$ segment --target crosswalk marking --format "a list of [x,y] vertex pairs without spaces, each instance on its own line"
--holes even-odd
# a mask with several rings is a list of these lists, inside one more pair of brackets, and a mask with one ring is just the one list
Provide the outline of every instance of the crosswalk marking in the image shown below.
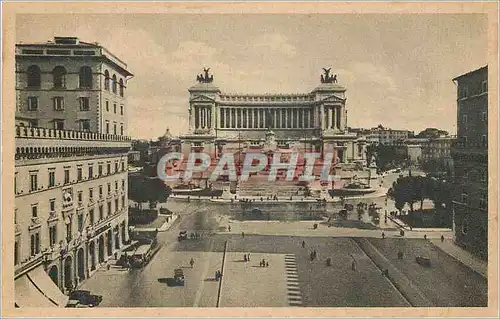
[[287,280],[287,290],[288,290],[287,294],[288,302],[290,306],[302,306],[302,295],[300,291],[298,275],[297,270],[296,259],[293,254],[288,254],[284,256],[285,262],[285,268]]

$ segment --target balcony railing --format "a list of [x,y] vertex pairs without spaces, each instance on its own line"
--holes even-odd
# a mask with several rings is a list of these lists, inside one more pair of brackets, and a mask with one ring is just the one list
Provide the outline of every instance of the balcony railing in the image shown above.
[[21,138],[33,138],[56,139],[85,140],[96,141],[123,141],[128,142],[132,139],[128,136],[117,135],[97,133],[79,131],[67,130],[60,130],[36,127],[16,126],[16,137]]

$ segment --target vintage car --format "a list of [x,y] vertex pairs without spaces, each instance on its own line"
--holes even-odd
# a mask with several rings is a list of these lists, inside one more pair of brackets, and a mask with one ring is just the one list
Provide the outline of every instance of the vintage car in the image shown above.
[[185,280],[184,274],[182,269],[178,268],[180,269],[174,269],[174,280],[176,285],[180,286],[184,286]]
[[425,267],[429,267],[431,266],[431,262],[429,257],[417,256],[416,258],[416,262],[421,265]]
[[85,290],[75,290],[70,293],[69,298],[68,304],[71,304],[76,306],[79,305],[74,302],[77,301],[80,305],[92,307],[97,306],[102,302],[102,296],[100,295],[95,295],[90,293],[92,292]]
[[181,241],[187,239],[188,237],[187,231],[181,231],[180,233],[179,231],[178,241]]

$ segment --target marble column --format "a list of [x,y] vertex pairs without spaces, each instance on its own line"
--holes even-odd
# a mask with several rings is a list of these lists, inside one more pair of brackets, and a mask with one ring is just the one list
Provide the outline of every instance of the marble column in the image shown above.
[[335,129],[336,129],[337,125],[337,111],[336,107],[332,107],[332,125],[333,123],[332,128]]
[[277,126],[277,109],[273,109],[273,128],[276,128]]
[[320,115],[321,129],[324,130],[325,128],[325,111],[324,107],[320,106]]

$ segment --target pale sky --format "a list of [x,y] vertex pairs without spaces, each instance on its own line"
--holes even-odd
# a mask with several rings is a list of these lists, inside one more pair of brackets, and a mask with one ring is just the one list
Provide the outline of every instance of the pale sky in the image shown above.
[[86,42],[98,42],[128,64],[129,70],[136,76],[127,83],[129,135],[135,138],[155,138],[163,134],[168,126],[175,135],[188,130],[188,88],[196,83],[196,75],[202,73],[202,67],[210,67],[214,75],[214,82],[223,92],[256,93],[308,93],[318,85],[322,67],[331,67],[334,74],[338,74],[339,83],[347,88],[348,126],[369,128],[381,124],[387,127],[419,131],[428,127],[435,127],[456,133],[456,88],[451,78],[485,65],[487,61],[487,15],[473,14],[407,14],[403,15],[343,14],[311,14],[295,15],[277,14],[213,15],[149,14],[112,14],[52,15],[31,14],[16,16],[16,42],[43,42],[57,36],[76,36]]

